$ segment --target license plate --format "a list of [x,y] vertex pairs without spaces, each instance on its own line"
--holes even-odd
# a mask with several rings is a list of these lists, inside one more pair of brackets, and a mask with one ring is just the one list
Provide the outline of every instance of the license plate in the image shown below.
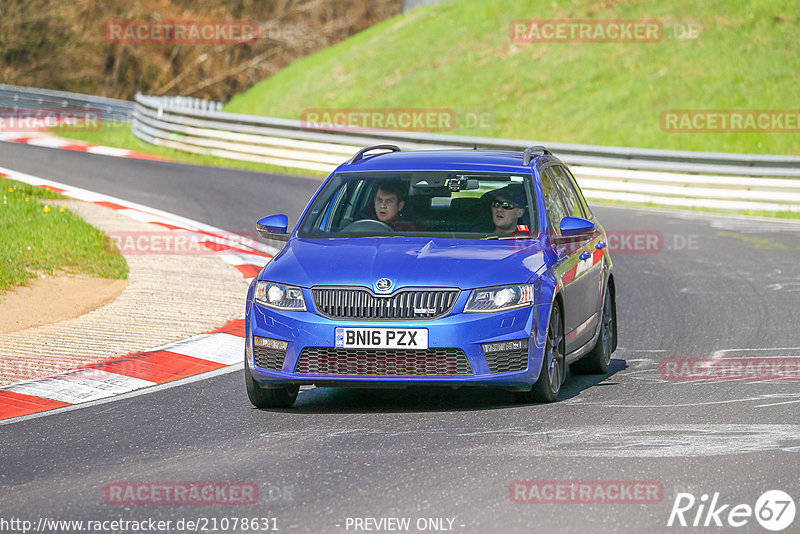
[[342,348],[363,348],[412,349],[428,349],[428,329],[365,328],[358,328],[336,327],[335,332],[335,346]]

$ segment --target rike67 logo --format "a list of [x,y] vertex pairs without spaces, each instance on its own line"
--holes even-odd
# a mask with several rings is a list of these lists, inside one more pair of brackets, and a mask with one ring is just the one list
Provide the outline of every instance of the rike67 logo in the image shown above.
[[733,505],[721,501],[719,492],[715,492],[709,499],[709,494],[702,494],[698,500],[692,493],[677,493],[668,521],[666,526],[695,527],[713,527],[738,528],[747,525],[753,518],[765,529],[775,532],[782,531],[791,526],[794,521],[796,512],[796,505],[791,496],[780,490],[769,490],[762,494],[756,501],[755,506],[744,504]]

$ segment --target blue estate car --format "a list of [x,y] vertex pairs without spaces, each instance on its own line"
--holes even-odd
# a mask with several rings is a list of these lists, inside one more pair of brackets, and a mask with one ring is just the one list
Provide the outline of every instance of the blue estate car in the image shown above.
[[258,220],[257,229],[262,236],[286,241],[284,248],[263,269],[247,291],[245,375],[248,396],[255,407],[286,407],[294,403],[300,385],[349,387],[448,386],[480,385],[513,390],[522,402],[556,401],[569,364],[572,373],[606,373],[617,341],[614,276],[604,230],[596,220],[568,168],[543,147],[530,147],[522,153],[467,150],[403,151],[389,144],[362,149],[329,176],[305,209],[295,229],[288,235],[286,215],[274,215]]

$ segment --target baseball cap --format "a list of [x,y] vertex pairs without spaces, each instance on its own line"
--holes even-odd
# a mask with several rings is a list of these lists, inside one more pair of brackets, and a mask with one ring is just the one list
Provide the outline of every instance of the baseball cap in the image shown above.
[[527,199],[523,184],[511,184],[501,188],[490,192],[490,198],[501,197],[513,203],[519,207],[524,208],[527,204]]

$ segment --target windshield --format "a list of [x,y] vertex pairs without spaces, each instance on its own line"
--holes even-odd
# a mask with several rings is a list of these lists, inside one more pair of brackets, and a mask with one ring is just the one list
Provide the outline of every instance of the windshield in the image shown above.
[[340,173],[332,177],[314,201],[301,223],[298,235],[302,237],[355,237],[401,235],[482,239],[527,238],[538,231],[536,208],[530,185],[530,176],[490,173],[426,172],[395,173]]

